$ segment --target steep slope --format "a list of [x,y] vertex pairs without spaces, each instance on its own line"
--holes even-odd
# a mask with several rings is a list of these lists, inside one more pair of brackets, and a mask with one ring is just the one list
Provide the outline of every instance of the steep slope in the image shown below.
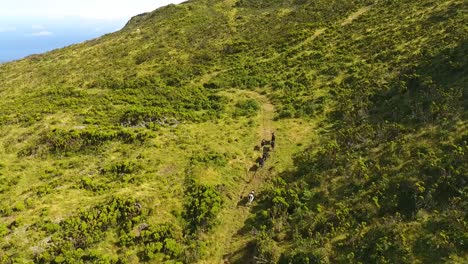
[[[463,262],[467,260],[467,124],[467,3],[459,0],[365,0],[192,0],[179,5],[172,5],[132,18],[121,31],[90,41],[0,66],[0,258],[1,262],[76,263],[198,262],[203,263],[392,263]],[[254,162],[262,153],[255,147],[274,130],[278,138],[277,147],[264,167],[255,172]],[[252,206],[245,205],[245,195],[253,188],[259,194]]]
[[[446,262],[463,263],[467,260],[467,162],[467,126],[466,122],[467,90],[467,29],[460,24],[466,24],[466,4],[459,1],[389,1],[372,5],[359,19],[348,20],[321,34],[301,55],[284,58],[298,70],[311,69],[316,86],[324,88],[325,96],[312,100],[297,96],[292,101],[293,107],[286,105],[289,115],[315,104],[316,108],[329,109],[326,121],[332,125],[311,148],[296,158],[297,169],[279,178],[268,191],[250,226],[263,231],[256,241],[256,258],[266,262],[296,263],[442,263]],[[285,243],[292,249],[281,256],[276,252]],[[331,100],[329,107],[323,100]]]

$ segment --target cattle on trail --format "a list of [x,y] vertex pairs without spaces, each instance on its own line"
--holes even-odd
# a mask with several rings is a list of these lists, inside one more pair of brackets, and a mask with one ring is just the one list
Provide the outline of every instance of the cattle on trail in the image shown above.
[[248,203],[251,204],[253,202],[254,198],[254,194],[255,194],[253,190],[248,194]]
[[261,169],[264,165],[265,160],[263,157],[259,159],[259,165]]

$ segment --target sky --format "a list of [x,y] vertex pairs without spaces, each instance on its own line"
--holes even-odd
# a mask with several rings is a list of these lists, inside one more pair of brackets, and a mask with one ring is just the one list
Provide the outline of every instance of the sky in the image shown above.
[[32,54],[42,53],[50,50],[85,41],[121,29],[130,18],[138,14],[152,11],[158,8],[172,3],[177,4],[185,0],[0,0],[0,62],[4,62],[19,59]]

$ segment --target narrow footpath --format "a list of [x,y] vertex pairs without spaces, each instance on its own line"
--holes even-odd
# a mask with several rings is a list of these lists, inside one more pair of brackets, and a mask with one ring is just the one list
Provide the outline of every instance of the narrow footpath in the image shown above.
[[[263,183],[270,177],[269,169],[271,161],[275,154],[273,150],[269,152],[270,157],[265,162],[264,166],[256,168],[258,165],[255,160],[252,160],[252,164],[256,163],[257,164],[246,168],[245,183],[237,197],[238,201],[234,208],[230,209],[229,220],[230,224],[225,237],[225,244],[224,252],[234,252],[249,242],[247,237],[237,233],[244,227],[246,221],[250,215],[252,207],[254,203],[250,205],[247,202],[247,196],[252,190],[258,195],[262,190]],[[257,146],[252,146],[252,148],[257,147],[258,156],[260,159],[263,150],[261,144],[261,139],[270,140],[271,138],[271,133],[275,131],[273,124],[274,112],[274,107],[266,96],[265,96],[253,91],[243,91],[250,96],[249,97],[258,101],[261,105],[261,110],[258,118],[259,126],[257,130],[258,138],[259,138]],[[229,255],[224,255],[223,263],[229,263]]]

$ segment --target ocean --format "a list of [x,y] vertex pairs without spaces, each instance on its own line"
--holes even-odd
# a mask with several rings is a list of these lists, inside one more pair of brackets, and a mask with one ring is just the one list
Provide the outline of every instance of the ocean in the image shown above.
[[125,24],[128,19],[112,20],[84,19],[79,17],[63,18],[8,18],[2,17],[0,20],[0,63],[20,59],[29,55],[43,53],[55,49],[64,47],[73,44],[96,38],[105,34],[120,30]]

